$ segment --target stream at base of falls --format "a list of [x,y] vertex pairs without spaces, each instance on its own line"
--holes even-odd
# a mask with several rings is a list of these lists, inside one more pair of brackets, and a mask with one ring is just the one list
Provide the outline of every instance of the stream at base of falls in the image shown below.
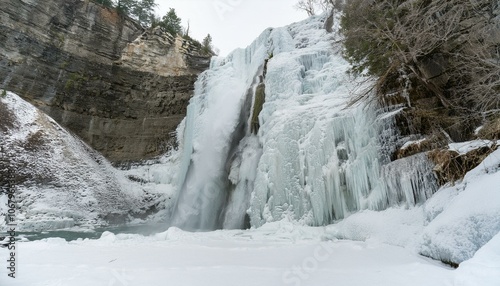
[[[164,224],[138,224],[136,225],[124,225],[107,227],[103,228],[87,229],[80,228],[78,229],[66,229],[36,232],[16,232],[16,240],[26,241],[24,240],[33,241],[49,238],[62,238],[68,241],[73,241],[79,239],[99,239],[103,233],[107,231],[116,234],[137,234],[147,236],[166,231],[168,227]],[[4,236],[5,238],[8,234],[0,232],[0,242]]]

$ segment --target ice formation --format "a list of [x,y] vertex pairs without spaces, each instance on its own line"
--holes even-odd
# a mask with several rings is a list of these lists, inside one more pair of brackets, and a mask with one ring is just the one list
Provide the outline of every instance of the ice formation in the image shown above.
[[[453,186],[444,186],[422,205],[409,209],[398,207],[389,208],[383,211],[373,211],[367,210],[356,213],[339,222],[326,227],[326,238],[332,239],[336,238],[363,241],[368,240],[406,247],[425,256],[431,257],[438,260],[459,264],[462,269],[462,262],[472,259],[475,253],[479,254],[488,242],[499,236],[500,224],[500,149],[491,154],[477,167],[468,173],[462,181]],[[499,248],[496,252],[482,252],[481,256],[485,258],[491,255],[491,260],[500,254]],[[475,146],[480,148],[483,146],[474,141],[460,145],[471,149]],[[472,266],[475,271],[478,266],[473,263],[466,263],[467,267]],[[497,240],[493,245],[499,245]]]
[[234,197],[229,195],[229,175],[232,168],[234,172],[233,161],[237,160],[237,153],[242,153],[239,146],[241,140],[251,134],[246,119],[250,113],[253,92],[258,82],[258,73],[262,71],[264,61],[268,55],[267,46],[260,44],[267,40],[272,30],[268,30],[251,46],[245,50],[236,50],[227,59],[213,60],[211,69],[201,75],[195,85],[196,95],[191,99],[185,122],[185,126],[182,150],[183,154],[179,176],[179,185],[181,189],[173,219],[173,224],[192,229],[213,229],[222,227],[224,216],[223,210],[225,202],[230,198],[234,201]]
[[[310,225],[324,225],[363,209],[381,210],[393,205],[411,206],[424,202],[436,189],[435,180],[430,171],[431,167],[425,156],[416,156],[390,163],[384,140],[392,135],[392,113],[383,112],[373,104],[358,104],[350,107],[353,91],[361,85],[346,74],[350,66],[342,57],[338,34],[326,32],[327,15],[322,15],[282,28],[268,29],[246,49],[236,50],[226,58],[213,60],[211,69],[202,74],[196,84],[195,96],[191,100],[186,118],[182,150],[183,154],[179,183],[180,192],[173,220],[174,225],[189,229],[242,228],[249,219],[252,226],[260,226],[265,223],[286,218]],[[258,118],[260,127],[256,135],[249,129],[256,87],[261,81],[265,86],[265,102]]]

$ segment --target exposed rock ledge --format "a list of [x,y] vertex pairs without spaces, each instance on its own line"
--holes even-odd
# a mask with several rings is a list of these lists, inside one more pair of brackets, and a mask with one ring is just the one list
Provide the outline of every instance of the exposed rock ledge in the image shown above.
[[161,154],[165,149],[173,131],[185,115],[185,108],[192,93],[197,75],[209,66],[210,56],[202,53],[198,46],[179,37],[175,38],[159,30],[147,31],[131,19],[121,16],[114,11],[87,0],[56,0],[44,1],[22,0],[6,0],[0,2],[0,88],[14,91],[52,117],[114,162],[147,159]]

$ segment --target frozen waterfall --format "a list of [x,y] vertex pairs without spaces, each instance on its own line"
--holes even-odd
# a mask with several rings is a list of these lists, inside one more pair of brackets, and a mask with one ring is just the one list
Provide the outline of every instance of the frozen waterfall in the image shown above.
[[[227,57],[214,59],[210,69],[200,76],[195,87],[195,96],[191,99],[184,125],[184,137],[181,141],[182,163],[178,186],[180,191],[172,219],[174,225],[187,229],[206,230],[221,228],[241,228],[245,226],[260,226],[266,222],[287,219],[298,221],[311,225],[324,225],[363,209],[380,210],[392,205],[401,204],[411,206],[425,201],[436,189],[436,182],[430,171],[432,167],[424,156],[416,156],[390,163],[388,152],[383,147],[385,138],[392,136],[393,117],[372,104],[359,104],[348,108],[353,92],[359,84],[347,75],[349,64],[341,57],[338,33],[328,33],[325,27],[327,16],[322,15],[282,28],[267,30],[246,49],[238,49]],[[257,108],[256,91],[258,84],[265,87],[265,103]],[[252,113],[258,116],[259,131],[254,134],[250,129]]]

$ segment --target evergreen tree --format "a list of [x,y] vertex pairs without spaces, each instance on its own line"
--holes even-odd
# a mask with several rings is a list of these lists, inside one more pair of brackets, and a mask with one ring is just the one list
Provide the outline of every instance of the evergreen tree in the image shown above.
[[209,34],[203,39],[202,44],[204,51],[208,53],[211,52],[212,52],[212,38],[210,34]]
[[136,19],[144,26],[151,26],[151,25],[154,20],[154,10],[157,5],[154,0],[140,0],[135,3],[131,12],[131,16]]
[[174,8],[170,8],[169,12],[164,16],[163,16],[162,20],[159,24],[161,27],[174,36],[175,36],[180,33],[181,33],[182,29],[181,24],[181,18],[178,17],[176,13]]
[[94,0],[96,3],[101,4],[108,7],[113,7],[114,5],[113,1],[111,0]]
[[116,5],[116,9],[121,13],[125,14],[126,15],[130,15],[136,5],[136,1],[134,0],[118,0]]
[[160,25],[162,21],[161,17],[154,15],[153,16],[151,20],[151,27],[154,28]]

